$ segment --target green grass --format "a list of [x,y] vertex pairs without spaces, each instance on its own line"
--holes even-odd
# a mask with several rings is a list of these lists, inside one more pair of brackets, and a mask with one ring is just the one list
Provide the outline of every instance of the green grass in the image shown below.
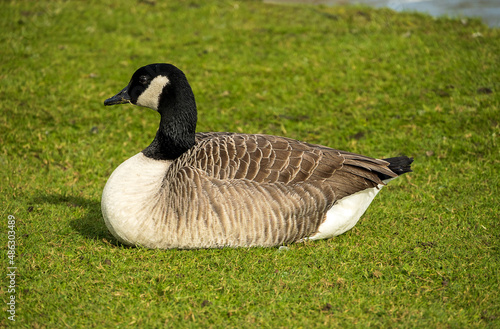
[[[1,9],[0,132],[0,192],[2,232],[7,231],[8,215],[16,216],[16,326],[28,328],[152,327],[263,327],[267,328],[362,327],[498,328],[500,324],[499,253],[500,236],[499,211],[500,32],[474,20],[462,21],[359,7],[277,6],[257,2],[211,1],[4,1]],[[227,131],[276,134],[381,158],[403,154],[414,156],[414,173],[402,177],[383,190],[354,229],[332,240],[290,245],[288,250],[273,248],[167,251],[124,247],[116,243],[104,225],[100,212],[100,194],[109,175],[121,162],[143,149],[153,139],[159,118],[153,111],[131,106],[104,108],[102,101],[122,89],[136,68],[153,62],[171,62],[186,72],[195,93],[199,110],[198,131]],[[3,269],[7,269],[7,233],[1,234]],[[4,276],[0,289],[4,303],[9,299],[8,282]],[[3,303],[0,326],[12,325]]]

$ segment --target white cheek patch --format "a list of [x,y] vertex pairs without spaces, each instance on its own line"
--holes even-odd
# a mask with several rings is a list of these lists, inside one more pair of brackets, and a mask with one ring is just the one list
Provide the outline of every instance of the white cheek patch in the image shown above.
[[138,98],[136,104],[140,106],[147,107],[153,109],[157,111],[158,109],[160,96],[162,92],[164,87],[169,83],[169,79],[165,76],[156,76],[150,83],[148,87]]

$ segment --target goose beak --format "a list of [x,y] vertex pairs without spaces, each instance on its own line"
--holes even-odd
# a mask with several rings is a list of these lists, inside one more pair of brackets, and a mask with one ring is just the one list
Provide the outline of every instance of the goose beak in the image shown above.
[[105,100],[104,103],[106,106],[119,104],[130,103],[131,99],[128,93],[128,91],[130,84],[114,96]]

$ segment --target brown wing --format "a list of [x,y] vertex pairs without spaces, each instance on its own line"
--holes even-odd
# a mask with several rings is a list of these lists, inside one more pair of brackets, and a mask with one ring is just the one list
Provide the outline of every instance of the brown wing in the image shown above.
[[189,156],[191,165],[206,172],[209,177],[225,180],[230,179],[245,179],[260,183],[274,183],[278,182],[286,184],[306,183],[323,184],[333,189],[336,200],[364,189],[382,184],[379,174],[391,177],[397,177],[388,167],[388,162],[356,154],[329,148],[324,146],[306,143],[287,138],[267,135],[254,134],[216,133],[198,133],[197,138],[197,143],[193,149],[194,153]]
[[322,151],[297,141],[280,137],[263,135],[231,134],[217,134],[200,140],[196,146],[197,151],[193,158],[195,167],[205,170],[210,177],[222,179],[245,179],[260,183],[272,183],[279,182],[287,184],[305,181],[309,179],[325,179],[331,176],[335,170],[342,166],[342,159],[337,158],[327,164],[322,161]]

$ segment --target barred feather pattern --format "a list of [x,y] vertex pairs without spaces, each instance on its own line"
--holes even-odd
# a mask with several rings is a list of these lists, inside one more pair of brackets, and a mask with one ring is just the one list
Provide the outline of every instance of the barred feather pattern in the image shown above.
[[149,197],[141,201],[143,207],[137,217],[139,223],[135,229],[139,233],[132,239],[120,239],[126,243],[139,244],[153,248],[207,248],[229,246],[274,246],[304,239],[314,234],[325,219],[327,211],[339,200],[356,192],[383,184],[377,173],[397,177],[388,167],[388,162],[277,136],[224,133],[197,133],[195,146],[169,164],[155,191],[151,190]]

